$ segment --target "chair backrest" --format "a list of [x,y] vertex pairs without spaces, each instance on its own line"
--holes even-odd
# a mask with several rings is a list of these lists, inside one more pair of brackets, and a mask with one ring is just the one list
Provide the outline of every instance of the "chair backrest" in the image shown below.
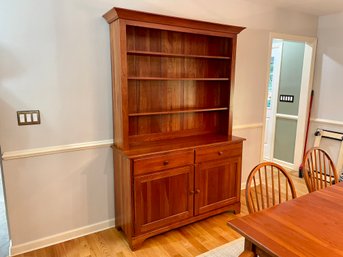
[[302,165],[304,178],[309,192],[313,192],[317,190],[322,189],[333,184],[338,182],[338,174],[334,164],[328,153],[322,149],[318,147],[313,147],[307,151],[304,157]]
[[289,200],[296,198],[296,193],[294,185],[290,177],[284,169],[279,165],[275,163],[269,162],[263,162],[255,167],[250,173],[247,180],[246,187],[246,200],[247,206],[249,213],[253,213],[273,206]]

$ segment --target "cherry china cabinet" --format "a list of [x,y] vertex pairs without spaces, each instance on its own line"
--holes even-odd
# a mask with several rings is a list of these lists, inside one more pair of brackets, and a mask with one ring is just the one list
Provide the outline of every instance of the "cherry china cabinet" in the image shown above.
[[232,135],[232,110],[237,34],[245,28],[239,27],[165,16],[117,8],[113,8],[103,16],[110,25],[113,94],[114,154],[115,226],[123,231],[132,249],[137,249],[147,238],[228,210],[240,212],[240,197],[242,146],[243,139]]

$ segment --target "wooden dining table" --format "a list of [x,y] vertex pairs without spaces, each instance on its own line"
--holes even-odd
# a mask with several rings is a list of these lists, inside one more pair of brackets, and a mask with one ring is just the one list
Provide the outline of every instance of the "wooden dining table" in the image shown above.
[[289,257],[298,256],[315,257],[313,256],[328,257],[343,256],[343,182],[339,184],[305,195],[262,211],[228,221],[228,225],[245,237],[245,249],[258,253],[262,256],[278,256]]

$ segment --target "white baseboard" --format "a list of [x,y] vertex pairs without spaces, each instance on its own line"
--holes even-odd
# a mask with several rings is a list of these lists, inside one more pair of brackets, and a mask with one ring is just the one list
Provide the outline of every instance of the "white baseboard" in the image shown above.
[[114,219],[110,219],[102,222],[97,223],[87,226],[68,231],[50,236],[22,244],[17,245],[13,245],[10,250],[10,256],[12,256],[39,249],[59,243],[94,233],[110,228],[114,227]]

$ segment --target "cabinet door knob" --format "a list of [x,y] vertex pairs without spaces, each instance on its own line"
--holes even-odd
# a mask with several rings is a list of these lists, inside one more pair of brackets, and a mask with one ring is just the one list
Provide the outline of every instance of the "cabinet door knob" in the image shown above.
[[164,162],[163,160],[163,165],[168,165],[169,163],[168,159],[167,161],[166,159]]
[[195,193],[200,193],[200,189],[196,189]]
[[223,151],[219,151],[218,154],[219,155],[223,155]]
[[195,193],[192,189],[192,191],[190,191],[190,195],[193,195]]

